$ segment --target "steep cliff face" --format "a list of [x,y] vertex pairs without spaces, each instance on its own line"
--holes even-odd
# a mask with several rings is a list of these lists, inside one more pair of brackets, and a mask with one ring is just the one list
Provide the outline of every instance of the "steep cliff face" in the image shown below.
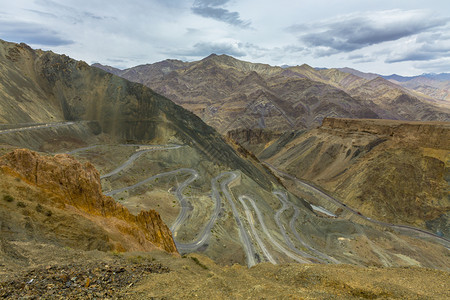
[[268,130],[258,129],[248,129],[243,128],[231,130],[227,132],[227,138],[239,143],[241,145],[246,149],[254,153],[258,153],[264,149],[265,145],[276,139],[280,137],[279,133]]
[[324,131],[337,132],[341,131],[346,134],[367,133],[379,136],[383,136],[398,140],[407,140],[411,143],[416,142],[417,146],[428,147],[434,147],[446,149],[450,149],[450,122],[413,122],[389,120],[352,119],[332,118],[325,118],[320,129]]
[[19,178],[27,184],[39,188],[42,192],[49,196],[46,205],[53,207],[62,207],[90,220],[101,230],[105,232],[114,249],[122,251],[144,251],[159,248],[171,253],[178,253],[170,231],[157,212],[153,210],[140,212],[137,216],[132,215],[127,209],[110,197],[104,196],[101,191],[100,178],[99,174],[92,164],[88,163],[82,164],[67,154],[60,154],[53,157],[42,156],[35,152],[25,149],[17,149],[10,153],[0,157],[0,167],[3,173]]

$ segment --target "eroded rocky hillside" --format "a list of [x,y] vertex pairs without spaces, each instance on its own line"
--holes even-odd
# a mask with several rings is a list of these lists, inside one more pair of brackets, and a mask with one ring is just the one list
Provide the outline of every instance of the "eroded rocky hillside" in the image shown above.
[[173,60],[168,60],[153,64],[139,66],[124,70],[116,69],[98,64],[95,66],[133,81],[144,84],[193,112],[221,133],[230,135],[248,148],[252,149],[251,141],[242,138],[246,136],[255,136],[248,131],[263,131],[269,131],[264,137],[279,135],[288,130],[296,130],[318,126],[324,117],[359,118],[379,118],[427,121],[431,120],[450,121],[450,107],[441,105],[435,99],[400,86],[373,74],[368,74],[374,76],[359,76],[336,69],[315,69],[307,65],[284,68],[241,61],[225,55],[212,55],[202,60],[189,63]]
[[309,132],[288,135],[266,148],[259,156],[288,173],[315,183],[333,193],[345,203],[359,210],[365,215],[392,223],[409,224],[425,228],[448,237],[450,203],[448,190],[450,174],[450,124],[435,122],[410,122],[386,120],[358,120],[329,118],[324,120],[322,126]]

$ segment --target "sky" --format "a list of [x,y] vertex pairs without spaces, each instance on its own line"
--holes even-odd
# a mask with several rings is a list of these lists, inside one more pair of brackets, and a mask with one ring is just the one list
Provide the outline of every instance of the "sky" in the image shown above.
[[277,65],[300,65],[305,63],[313,67],[350,67],[365,72],[371,72],[385,75],[396,74],[407,76],[429,73],[450,73],[450,1],[446,0],[296,0],[125,0],[0,0],[0,39],[12,42],[24,42],[35,48],[54,51],[91,64],[97,62],[122,69],[142,64],[157,62],[166,59],[177,59],[185,61],[199,60],[213,53],[230,55],[240,60]]

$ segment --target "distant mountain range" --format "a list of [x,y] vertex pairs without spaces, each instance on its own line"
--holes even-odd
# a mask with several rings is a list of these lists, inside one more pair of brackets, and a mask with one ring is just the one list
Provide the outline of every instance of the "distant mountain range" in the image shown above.
[[404,82],[420,78],[425,78],[433,80],[442,81],[449,81],[450,79],[450,73],[438,73],[440,74],[432,73],[423,73],[425,74],[414,76],[402,76],[395,74],[387,76],[381,76],[384,78],[390,80],[394,80],[400,82]]
[[394,74],[392,75],[385,76],[372,73],[364,73],[354,69],[348,68],[342,68],[338,70],[368,79],[373,79],[377,77],[381,77],[400,86],[411,90],[424,97],[430,97],[438,101],[440,104],[447,105],[450,100],[450,73],[442,73],[438,74],[432,73],[427,73],[420,75],[407,77]]
[[242,130],[279,132],[318,126],[324,117],[371,118],[397,119],[399,120],[450,121],[450,103],[441,97],[435,97],[418,89],[410,88],[392,80],[388,80],[376,74],[362,72],[348,68],[340,69],[315,69],[307,65],[279,67],[242,61],[229,56],[213,54],[199,61],[185,62],[177,60],[166,60],[152,64],[142,65],[123,70],[97,64],[93,66],[135,82],[144,84],[198,115],[204,121],[223,134]]
[[[420,78],[441,81],[450,81],[450,73],[438,73],[440,74],[432,73],[424,73],[420,75],[412,76],[403,76],[395,74],[389,75],[382,75],[374,73],[368,73],[362,72],[358,70],[346,67],[344,68],[338,68],[338,70],[358,76],[364,78],[369,79],[373,79],[377,77],[381,77],[385,79],[400,82],[405,82]],[[315,68],[319,70],[328,68]]]

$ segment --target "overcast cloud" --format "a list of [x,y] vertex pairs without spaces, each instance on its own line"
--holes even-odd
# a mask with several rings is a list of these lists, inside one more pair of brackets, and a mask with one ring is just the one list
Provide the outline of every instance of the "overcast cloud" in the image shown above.
[[315,23],[296,25],[290,27],[290,30],[300,35],[299,40],[311,48],[322,47],[332,50],[330,53],[343,52],[349,52],[372,45],[390,41],[394,41],[442,27],[448,23],[448,18],[436,17],[431,12],[418,10],[413,11],[397,10],[391,10],[389,11],[380,11],[372,12],[354,13]]
[[232,12],[222,7],[230,0],[195,0],[192,7],[192,12],[203,17],[210,18],[230,24],[236,26],[240,27],[245,28],[249,27],[250,23],[249,21],[243,21],[240,17],[239,12]]
[[15,42],[24,42],[33,47],[65,54],[91,63],[98,62],[122,68],[173,58],[184,60],[198,60],[213,53],[230,55],[240,59],[277,65],[299,65],[306,63],[314,67],[351,67],[366,72],[385,74],[415,75],[426,72],[450,72],[450,1],[444,0],[417,1],[322,0],[304,0],[300,1],[282,0],[274,1],[250,0],[131,0],[59,0],[21,0],[11,1],[1,0],[2,8],[0,12],[0,39]]
[[36,23],[10,20],[0,20],[0,24],[1,38],[8,41],[13,40],[27,41],[27,43],[32,44],[38,44],[50,46],[57,46],[73,44],[75,42],[61,37],[59,33],[56,31]]

